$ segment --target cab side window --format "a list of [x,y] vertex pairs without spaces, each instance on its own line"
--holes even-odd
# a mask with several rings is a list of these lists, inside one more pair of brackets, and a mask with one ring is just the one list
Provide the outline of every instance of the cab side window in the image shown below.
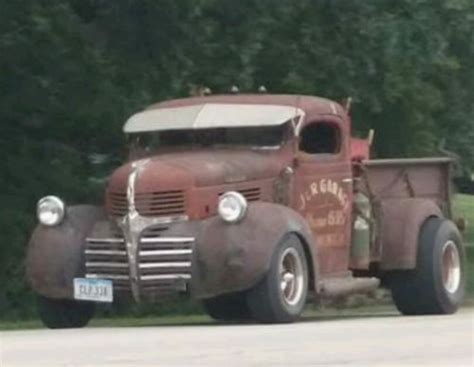
[[301,132],[300,137],[299,150],[308,154],[316,154],[333,155],[338,154],[341,150],[341,132],[337,124],[326,122],[319,122],[317,123],[309,124]]

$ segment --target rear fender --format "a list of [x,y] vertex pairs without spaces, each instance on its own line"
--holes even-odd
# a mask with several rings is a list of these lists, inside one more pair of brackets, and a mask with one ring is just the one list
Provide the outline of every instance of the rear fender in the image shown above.
[[245,290],[250,288],[263,278],[270,267],[271,258],[275,248],[287,233],[294,233],[299,236],[304,247],[310,271],[310,286],[314,287],[318,274],[315,244],[311,232],[303,218],[290,208],[278,204],[257,202],[249,204],[248,212],[243,220],[237,223],[227,223],[219,217],[215,217],[205,220],[202,224],[195,252],[192,289],[194,296],[198,298],[207,298],[221,294]]
[[103,208],[87,205],[67,207],[65,219],[59,226],[50,227],[39,225],[35,228],[28,245],[26,263],[26,273],[29,284],[35,292],[49,298],[73,298],[73,278],[78,277],[83,277],[85,273],[85,264],[84,253],[85,239],[97,221],[106,217]]
[[416,267],[418,243],[418,238],[421,227],[426,220],[431,217],[442,217],[442,213],[439,207],[433,200],[418,198],[409,198],[405,199],[395,199],[383,200],[381,208],[381,225],[379,234],[381,241],[381,255],[380,270],[402,270],[413,269]]

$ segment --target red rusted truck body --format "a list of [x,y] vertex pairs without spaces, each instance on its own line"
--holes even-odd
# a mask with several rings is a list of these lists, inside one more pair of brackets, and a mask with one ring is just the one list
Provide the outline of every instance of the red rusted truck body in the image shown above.
[[[262,321],[277,322],[294,320],[301,311],[299,298],[313,292],[315,299],[372,290],[381,283],[391,288],[399,299],[416,296],[402,284],[418,284],[419,273],[432,272],[432,282],[421,286],[434,289],[425,298],[439,297],[423,308],[423,300],[397,301],[402,313],[453,313],[462,299],[464,283],[463,250],[459,233],[451,223],[450,160],[445,158],[370,160],[365,141],[351,139],[351,120],[344,108],[336,102],[316,97],[287,95],[218,95],[174,100],[153,105],[127,122],[129,136],[142,138],[153,131],[187,131],[186,135],[174,135],[174,144],[154,150],[134,148],[129,160],[112,174],[108,181],[104,207],[80,206],[67,207],[64,220],[56,226],[37,225],[28,247],[27,272],[31,286],[50,307],[59,302],[84,303],[74,300],[74,278],[112,280],[114,297],[129,297],[138,301],[159,301],[167,294],[182,290],[205,301],[212,317],[224,319],[249,316]],[[244,134],[258,128],[258,134],[280,134],[281,142],[276,146],[252,146],[205,144],[186,149],[186,144],[179,141],[194,134]],[[226,222],[219,214],[220,197],[227,192],[240,193],[246,201],[245,217],[233,223]],[[368,228],[366,240],[355,244],[354,233],[360,228]],[[437,262],[437,269],[426,270],[427,264],[420,264],[420,255]],[[367,198],[366,212],[355,204],[356,197]],[[270,309],[255,311],[255,303],[266,303]],[[271,296],[272,282],[279,283],[280,291]],[[270,274],[279,263],[281,278]],[[274,299],[279,293],[284,304],[276,305]],[[420,250],[420,246],[433,248],[440,245],[440,250]],[[353,251],[356,245],[366,250]],[[364,225],[356,227],[356,218]]]

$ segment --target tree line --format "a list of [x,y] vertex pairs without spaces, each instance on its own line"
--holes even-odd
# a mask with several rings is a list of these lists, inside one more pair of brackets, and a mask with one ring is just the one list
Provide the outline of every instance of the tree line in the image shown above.
[[433,156],[448,151],[460,158],[460,174],[470,174],[474,166],[474,3],[470,0],[371,0],[363,1],[331,0],[114,0],[24,0],[14,1],[0,0],[0,318],[30,315],[32,298],[24,279],[23,260],[27,241],[35,222],[36,199],[53,192],[69,202],[101,202],[102,186],[94,177],[106,176],[107,168],[97,168],[93,158],[104,154],[111,167],[123,156],[125,142],[120,129],[127,116],[153,102],[187,95],[203,85],[217,92],[228,91],[231,85],[238,85],[242,91],[255,91],[262,84],[272,93],[301,93],[341,100],[349,96],[353,98],[353,121],[356,134],[363,135],[372,127],[376,132],[374,151],[378,157]]

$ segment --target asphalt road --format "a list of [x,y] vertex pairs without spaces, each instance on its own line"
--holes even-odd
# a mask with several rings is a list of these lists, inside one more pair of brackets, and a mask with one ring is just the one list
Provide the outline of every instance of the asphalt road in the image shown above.
[[422,365],[427,366],[474,366],[474,310],[464,310],[453,316],[406,317],[391,314],[368,317],[348,317],[324,320],[309,320],[287,325],[231,325],[209,324],[153,327],[89,328],[77,330],[37,330],[4,332],[0,334],[0,366],[165,366],[169,365],[252,366],[294,366],[299,365],[332,366],[342,365],[371,366],[375,365],[392,366]]

